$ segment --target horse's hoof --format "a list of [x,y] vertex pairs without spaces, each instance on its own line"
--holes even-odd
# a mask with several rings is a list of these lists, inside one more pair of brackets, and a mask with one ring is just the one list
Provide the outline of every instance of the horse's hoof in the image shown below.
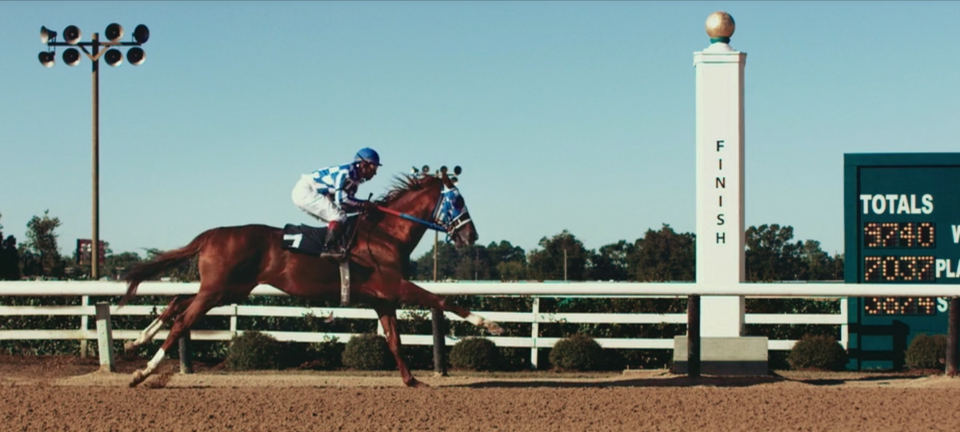
[[132,341],[128,342],[127,341],[124,345],[124,350],[127,351],[131,351],[133,350],[138,346]]
[[421,381],[412,378],[410,382],[405,382],[406,387],[421,388],[427,388],[431,387],[427,384]]
[[485,323],[487,328],[489,332],[495,335],[500,335],[504,333],[504,329],[494,322],[489,321]]
[[142,371],[138,370],[134,372],[132,381],[129,383],[129,387],[134,387],[141,383],[145,378]]

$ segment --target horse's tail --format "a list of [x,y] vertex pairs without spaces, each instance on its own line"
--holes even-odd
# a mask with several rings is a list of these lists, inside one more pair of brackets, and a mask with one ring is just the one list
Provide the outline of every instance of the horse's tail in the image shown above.
[[149,262],[135,264],[121,279],[128,282],[128,288],[126,293],[120,301],[119,306],[126,304],[135,294],[140,283],[161,273],[177,266],[198,255],[212,230],[203,233],[199,235],[185,247],[165,252],[159,255]]

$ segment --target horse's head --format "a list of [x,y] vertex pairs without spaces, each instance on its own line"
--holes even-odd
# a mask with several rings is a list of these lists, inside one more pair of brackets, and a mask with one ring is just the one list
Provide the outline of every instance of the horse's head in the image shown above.
[[434,174],[429,173],[429,166],[424,166],[422,171],[415,168],[413,174],[399,177],[397,183],[391,191],[380,201],[380,205],[413,217],[421,223],[431,224],[433,229],[442,229],[457,247],[471,245],[477,241],[478,237],[474,223],[471,219],[464,199],[456,185],[457,177],[461,171],[459,166],[454,169],[455,177],[448,176],[447,169],[443,167]]
[[[448,234],[453,240],[457,247],[474,244],[479,238],[474,224],[470,216],[464,199],[456,185],[456,177],[451,178],[447,174],[446,167],[442,167],[438,177],[442,182],[442,188],[439,201],[434,214],[434,220],[437,224],[446,228]],[[461,171],[459,166],[454,169],[455,175],[459,175]]]

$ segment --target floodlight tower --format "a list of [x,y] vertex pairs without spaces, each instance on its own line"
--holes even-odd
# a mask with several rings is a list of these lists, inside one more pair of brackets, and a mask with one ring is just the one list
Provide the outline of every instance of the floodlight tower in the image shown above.
[[91,250],[91,279],[96,281],[99,277],[100,244],[99,237],[99,77],[98,71],[99,60],[102,55],[108,65],[115,67],[121,65],[124,57],[120,50],[115,47],[133,46],[127,50],[126,56],[129,63],[135,66],[141,65],[145,59],[145,52],[140,46],[149,40],[149,29],[141,23],[134,29],[132,42],[122,42],[124,31],[120,24],[112,23],[106,27],[104,34],[109,41],[100,41],[98,33],[93,33],[91,41],[81,42],[81,31],[76,25],[68,25],[63,32],[63,41],[57,42],[57,33],[42,25],[40,34],[41,42],[47,45],[48,50],[39,53],[39,62],[48,69],[54,66],[57,46],[72,46],[63,52],[62,59],[68,66],[76,66],[80,60],[80,51],[73,47],[79,47],[92,63],[92,227]]

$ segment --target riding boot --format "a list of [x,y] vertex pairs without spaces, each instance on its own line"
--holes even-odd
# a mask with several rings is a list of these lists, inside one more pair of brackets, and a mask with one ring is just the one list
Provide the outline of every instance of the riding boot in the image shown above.
[[324,247],[325,252],[321,253],[321,257],[333,257],[338,259],[342,258],[345,254],[340,243],[340,239],[343,229],[342,224],[335,221],[328,224]]

